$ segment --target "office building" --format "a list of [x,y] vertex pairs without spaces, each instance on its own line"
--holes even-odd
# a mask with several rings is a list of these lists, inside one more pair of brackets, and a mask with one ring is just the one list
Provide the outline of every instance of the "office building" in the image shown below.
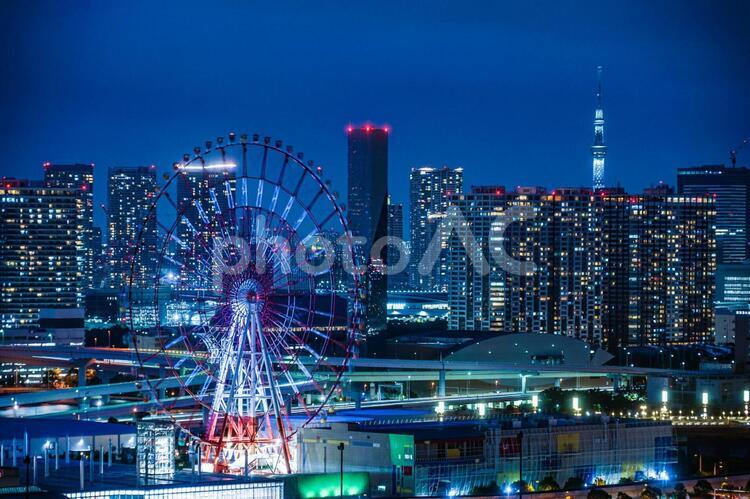
[[750,227],[750,169],[743,167],[727,167],[723,165],[710,165],[678,169],[677,182],[678,194],[693,197],[715,197],[716,221],[716,239],[718,263],[741,263],[750,257],[748,250]]
[[750,263],[745,263],[739,264],[718,264],[716,274],[716,302],[720,304],[741,304],[750,305]]
[[94,164],[58,164],[46,163],[43,165],[44,171],[44,184],[48,187],[74,190],[82,199],[82,210],[81,214],[82,230],[81,236],[85,250],[79,263],[81,273],[83,277],[82,287],[84,291],[94,287],[94,280],[96,253],[96,238],[94,230]]
[[387,235],[388,206],[387,201],[388,171],[388,149],[389,129],[366,125],[361,127],[351,127],[347,128],[348,138],[348,194],[347,211],[349,227],[354,236],[363,238],[363,244],[357,246],[358,263],[367,265],[367,269],[362,278],[362,285],[365,331],[368,336],[365,347],[370,355],[376,355],[384,350],[385,343],[384,333],[386,325],[387,279],[382,270],[383,259],[385,255],[370,255],[372,244]]
[[[439,254],[427,254],[434,236],[448,208],[450,197],[462,193],[463,185],[463,169],[447,167],[437,168],[427,166],[419,168],[412,168],[410,175],[410,238],[412,257],[411,262],[410,279],[412,288],[433,291],[446,291],[448,284],[447,256],[445,251],[447,247],[447,241],[440,241]],[[419,271],[419,263],[426,256],[429,260],[437,262],[427,273]]]
[[42,183],[24,180],[4,179],[0,187],[0,316],[2,329],[38,327],[40,309],[60,309],[81,308],[83,299],[81,265],[85,252],[82,236],[84,230],[83,213],[83,199],[76,189],[49,188]]
[[132,272],[133,284],[138,287],[147,287],[153,284],[156,270],[157,234],[156,213],[149,213],[156,191],[156,169],[153,165],[147,167],[143,166],[133,167],[114,167],[109,169],[107,222],[108,226],[108,260],[109,274],[106,280],[106,287],[117,289],[127,286],[130,281]]

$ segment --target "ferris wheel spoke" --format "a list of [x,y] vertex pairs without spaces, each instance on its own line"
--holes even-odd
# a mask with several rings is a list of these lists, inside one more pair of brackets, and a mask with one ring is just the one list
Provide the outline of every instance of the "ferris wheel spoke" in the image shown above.
[[[295,360],[294,362],[296,367],[300,369],[307,378],[307,382],[303,384],[309,384],[315,387],[318,391],[322,393],[323,389],[319,386],[317,382],[313,376],[303,363],[299,362]],[[279,343],[293,358],[297,357],[296,355],[282,339]],[[282,355],[274,345],[273,349],[274,349],[278,357],[282,357]],[[296,384],[293,389],[299,395],[299,391]]]
[[223,184],[224,186],[225,191],[225,195],[227,200],[228,209],[232,210],[235,208],[234,199],[232,191],[230,182],[226,179]]
[[[291,317],[291,321],[295,323],[297,326],[305,329],[317,336],[338,346],[345,349],[345,345],[340,342],[334,338],[319,331],[315,328],[311,327],[295,318]],[[272,313],[283,319],[283,316],[279,315],[278,312],[273,311]]]

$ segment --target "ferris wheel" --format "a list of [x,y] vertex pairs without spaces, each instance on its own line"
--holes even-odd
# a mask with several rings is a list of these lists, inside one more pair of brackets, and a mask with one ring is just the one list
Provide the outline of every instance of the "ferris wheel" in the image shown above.
[[132,253],[128,295],[131,329],[153,337],[149,345],[134,340],[138,360],[160,413],[170,416],[198,445],[201,462],[217,471],[293,472],[296,458],[290,448],[294,435],[319,414],[331,397],[341,394],[338,382],[355,348],[361,324],[354,247],[337,194],[322,177],[322,169],[278,140],[230,133],[184,155],[155,196]]

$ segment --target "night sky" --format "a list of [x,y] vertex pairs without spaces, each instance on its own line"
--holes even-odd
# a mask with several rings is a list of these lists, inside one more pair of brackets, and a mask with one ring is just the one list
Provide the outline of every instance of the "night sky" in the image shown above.
[[[41,179],[41,162],[95,162],[97,199],[104,202],[107,166],[155,163],[164,170],[194,146],[231,130],[279,137],[327,168],[337,188],[346,189],[346,125],[368,122],[391,126],[390,184],[395,200],[407,202],[409,168],[426,164],[464,166],[467,185],[484,183],[562,186],[590,185],[596,65],[604,65],[605,140],[609,147],[605,182],[636,190],[662,180],[673,183],[677,166],[728,162],[728,151],[750,134],[750,2],[605,1],[595,2],[394,2],[174,2],[49,2],[7,1],[0,3],[0,110],[0,148],[3,154],[0,175]],[[750,164],[750,148],[740,155],[740,164]]]

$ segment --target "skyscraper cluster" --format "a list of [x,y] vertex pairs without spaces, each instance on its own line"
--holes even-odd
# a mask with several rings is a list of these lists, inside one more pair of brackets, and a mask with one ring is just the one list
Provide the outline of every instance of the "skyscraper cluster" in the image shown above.
[[714,200],[709,197],[679,196],[664,188],[650,190],[635,196],[616,191],[576,189],[563,189],[547,192],[541,188],[520,188],[510,193],[497,185],[453,197],[451,201],[461,212],[471,230],[476,245],[468,248],[460,233],[451,235],[448,246],[449,290],[449,328],[563,334],[613,349],[626,344],[673,344],[710,341],[713,333],[713,301],[715,261],[715,243],[712,229],[715,217]]

